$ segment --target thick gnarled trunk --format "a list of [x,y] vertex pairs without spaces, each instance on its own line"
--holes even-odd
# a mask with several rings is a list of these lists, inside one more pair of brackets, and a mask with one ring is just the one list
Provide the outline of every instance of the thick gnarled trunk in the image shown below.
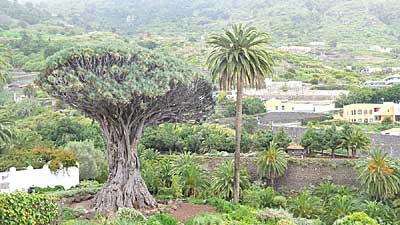
[[131,132],[130,129],[117,129],[108,127],[106,128],[102,127],[103,133],[107,142],[107,148],[108,170],[109,174],[107,183],[100,192],[97,193],[95,200],[95,206],[98,211],[99,212],[104,215],[115,212],[121,207],[136,208],[153,208],[157,206],[157,204],[155,200],[149,192],[140,174],[140,166],[137,149],[138,142],[141,136],[143,129],[140,125],[135,132]]

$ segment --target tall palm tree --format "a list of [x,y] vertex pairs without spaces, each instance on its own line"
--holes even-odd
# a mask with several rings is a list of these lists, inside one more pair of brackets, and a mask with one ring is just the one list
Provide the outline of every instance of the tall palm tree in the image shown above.
[[259,32],[256,28],[239,24],[233,25],[231,30],[226,30],[221,34],[217,34],[210,37],[208,44],[213,48],[207,60],[208,67],[213,77],[213,81],[218,81],[221,90],[237,89],[236,114],[236,131],[235,138],[236,144],[235,148],[234,191],[234,203],[239,203],[240,183],[240,149],[241,135],[242,113],[242,106],[243,90],[244,86],[260,88],[264,86],[265,77],[269,76],[272,72],[273,61],[271,56],[267,49],[269,37],[267,33],[263,32]]
[[258,158],[257,164],[258,170],[261,175],[266,177],[271,180],[271,184],[273,188],[274,184],[274,179],[278,177],[283,175],[287,169],[288,161],[286,157],[286,152],[285,152],[280,148],[279,148],[277,144],[273,142],[271,142],[268,150],[260,152]]
[[369,195],[376,198],[378,200],[383,200],[391,198],[400,193],[400,176],[399,169],[393,161],[388,158],[387,153],[384,153],[380,150],[374,150],[370,152],[371,160],[365,160],[360,162],[357,166],[360,172],[358,179],[359,179],[362,188],[364,188]]
[[342,140],[341,147],[342,147],[346,148],[349,156],[350,156],[350,150],[351,152],[351,157],[354,158],[356,157],[357,151],[366,151],[369,147],[371,143],[371,141],[369,137],[359,128],[354,126],[344,126],[342,132],[341,138]]
[[4,148],[7,143],[9,143],[14,136],[14,133],[12,129],[13,122],[5,116],[4,115],[0,115],[0,151]]

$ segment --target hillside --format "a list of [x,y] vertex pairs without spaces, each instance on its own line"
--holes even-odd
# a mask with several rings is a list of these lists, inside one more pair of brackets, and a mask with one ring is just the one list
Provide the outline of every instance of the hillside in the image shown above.
[[157,0],[150,1],[142,0],[116,0],[112,1],[98,0],[89,0],[85,1],[75,0],[24,0],[20,2],[33,2],[37,5],[40,1],[46,9],[65,18],[69,23],[86,28],[90,30],[97,29],[113,30],[125,34],[145,33],[177,35],[204,34],[221,28],[233,22],[240,22],[254,24],[272,33],[273,42],[277,44],[294,43],[306,43],[312,41],[324,41],[332,44],[339,41],[343,43],[393,45],[398,43],[400,35],[400,1],[394,0],[257,0]]

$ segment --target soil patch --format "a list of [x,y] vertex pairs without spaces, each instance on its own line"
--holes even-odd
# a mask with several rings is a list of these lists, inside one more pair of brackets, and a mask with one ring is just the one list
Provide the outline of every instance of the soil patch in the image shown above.
[[179,204],[178,208],[174,211],[170,213],[170,215],[177,219],[182,223],[185,223],[189,218],[193,216],[198,215],[205,212],[214,212],[216,211],[214,207],[207,205],[202,205],[187,203],[181,203],[183,204]]

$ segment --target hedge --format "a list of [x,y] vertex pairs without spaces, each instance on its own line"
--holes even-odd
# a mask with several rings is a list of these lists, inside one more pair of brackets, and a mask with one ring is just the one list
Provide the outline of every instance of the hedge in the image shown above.
[[47,225],[55,223],[57,220],[57,205],[54,199],[42,194],[29,194],[20,192],[13,194],[0,194],[0,220],[2,225]]

